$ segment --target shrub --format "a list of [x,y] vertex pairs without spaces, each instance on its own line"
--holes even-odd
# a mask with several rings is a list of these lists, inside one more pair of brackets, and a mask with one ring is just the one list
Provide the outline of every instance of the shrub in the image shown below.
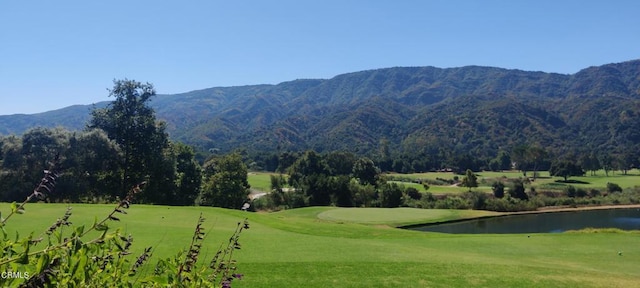
[[372,207],[378,200],[378,195],[375,186],[369,184],[361,185],[356,181],[351,181],[349,184],[349,189],[354,196],[354,205],[357,207]]
[[622,189],[618,184],[614,183],[608,182],[606,186],[607,192],[611,193],[618,192],[622,192]]
[[408,207],[418,208],[425,209],[431,209],[435,207],[435,205],[436,199],[430,193],[426,193],[426,194],[422,196],[420,200],[415,200],[410,198],[406,199],[404,204]]
[[464,192],[463,197],[467,199],[469,203],[473,210],[474,209],[479,210],[486,209],[486,202],[488,197],[487,196],[484,192],[476,191],[466,191],[468,192]]
[[431,185],[441,186],[446,185],[450,185],[454,184],[454,180],[450,179],[446,179],[438,177],[437,176],[435,180],[429,179],[424,179],[424,182],[426,182]]
[[500,181],[497,181],[493,183],[492,186],[493,193],[496,198],[503,198],[504,196],[504,188],[505,188],[504,184]]
[[416,188],[412,187],[408,187],[405,191],[406,194],[412,199],[416,200],[420,200],[422,197],[422,195]]
[[392,208],[399,207],[402,202],[402,191],[401,187],[394,183],[388,183],[382,186],[380,196],[380,203],[381,207]]
[[585,196],[589,195],[589,193],[586,189],[582,188],[577,188],[576,191],[576,197],[587,197]]
[[509,212],[520,211],[535,210],[538,208],[536,202],[517,199],[518,198],[513,198],[508,196],[503,198],[495,198],[487,199],[486,204],[486,209],[488,210],[502,212]]
[[520,179],[515,179],[509,188],[509,193],[512,198],[514,198],[522,200],[527,200],[528,196],[525,191],[524,184]]
[[470,205],[469,202],[462,198],[457,196],[450,196],[443,199],[438,199],[435,203],[434,208],[439,209],[470,209]]
[[419,208],[434,208],[436,203],[437,199],[432,193],[428,192],[427,192],[423,194],[419,202],[420,207],[416,207]]
[[272,192],[266,196],[255,199],[251,202],[252,206],[256,210],[267,210],[276,211],[281,210],[283,206],[279,206],[274,204],[274,201],[272,196],[271,198],[271,194],[276,194]]

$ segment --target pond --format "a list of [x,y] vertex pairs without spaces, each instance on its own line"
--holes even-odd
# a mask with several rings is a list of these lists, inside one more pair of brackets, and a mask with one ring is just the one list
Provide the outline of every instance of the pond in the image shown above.
[[640,208],[627,209],[585,210],[566,212],[560,212],[533,214],[526,214],[497,217],[479,219],[450,223],[409,227],[408,229],[430,232],[435,232],[459,234],[504,234],[527,233],[548,233],[561,232],[569,230],[577,230],[587,228],[616,228],[626,230],[640,230]]

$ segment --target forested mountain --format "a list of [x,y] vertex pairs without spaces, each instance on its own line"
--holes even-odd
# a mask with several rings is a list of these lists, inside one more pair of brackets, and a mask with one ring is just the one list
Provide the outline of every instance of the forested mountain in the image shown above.
[[[218,149],[222,152],[244,147],[249,151],[278,151],[314,149],[318,151],[342,150],[378,156],[381,149],[388,148],[390,153],[407,154],[466,153],[483,157],[494,157],[501,150],[508,151],[518,144],[539,144],[558,154],[578,151],[623,153],[629,150],[638,151],[640,119],[640,60],[587,68],[571,75],[474,66],[444,69],[432,67],[401,67],[364,71],[339,75],[329,80],[298,80],[271,85],[211,88],[173,95],[158,95],[151,103],[159,118],[167,122],[167,130],[172,138],[203,149]],[[32,126],[59,126],[81,130],[89,117],[90,106],[73,106],[64,109],[37,114],[0,116],[0,134],[21,133]]]

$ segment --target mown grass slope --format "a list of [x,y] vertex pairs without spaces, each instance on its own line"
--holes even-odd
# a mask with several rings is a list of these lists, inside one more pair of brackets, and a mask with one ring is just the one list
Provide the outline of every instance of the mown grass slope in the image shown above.
[[[370,209],[314,207],[270,213],[254,213],[205,207],[178,207],[133,205],[121,222],[111,222],[112,227],[119,227],[134,236],[134,247],[139,250],[147,246],[155,246],[153,258],[167,257],[188,245],[199,214],[204,213],[209,234],[201,258],[204,263],[231,234],[237,222],[248,217],[252,227],[241,235],[242,248],[237,254],[239,272],[245,274],[245,279],[233,283],[235,287],[501,287],[633,287],[640,282],[640,249],[638,233],[578,233],[513,235],[453,235],[402,230],[391,226],[472,216],[483,212],[409,209]],[[25,215],[17,215],[8,222],[7,229],[12,236],[16,229],[22,234],[31,231],[42,232],[65,212],[65,204],[29,204]],[[93,223],[94,216],[104,217],[114,206],[72,204],[74,213],[71,220],[76,225]],[[6,215],[9,205],[3,204],[0,209]]]
[[270,179],[271,175],[275,175],[277,176],[278,175],[274,173],[262,172],[249,172],[248,175],[247,179],[252,189],[263,191],[267,192],[271,190],[271,183]]

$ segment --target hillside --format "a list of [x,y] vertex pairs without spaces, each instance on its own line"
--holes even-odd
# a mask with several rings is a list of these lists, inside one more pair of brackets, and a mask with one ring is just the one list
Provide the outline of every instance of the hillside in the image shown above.
[[[159,95],[151,102],[159,118],[167,122],[170,137],[204,149],[217,148],[224,151],[240,148],[262,151],[314,149],[320,151],[341,149],[363,154],[372,153],[378,150],[383,138],[394,152],[423,153],[444,147],[451,150],[490,156],[500,150],[522,143],[536,143],[550,147],[560,154],[565,148],[599,150],[635,147],[640,141],[640,133],[633,127],[640,127],[640,60],[586,68],[572,75],[473,66],[443,69],[432,67],[399,67],[348,73],[325,80],[296,80],[275,85],[260,85],[212,88],[172,95]],[[91,107],[78,105],[39,114],[0,116],[0,134],[20,133],[33,126],[62,126],[71,129],[83,129]]]

